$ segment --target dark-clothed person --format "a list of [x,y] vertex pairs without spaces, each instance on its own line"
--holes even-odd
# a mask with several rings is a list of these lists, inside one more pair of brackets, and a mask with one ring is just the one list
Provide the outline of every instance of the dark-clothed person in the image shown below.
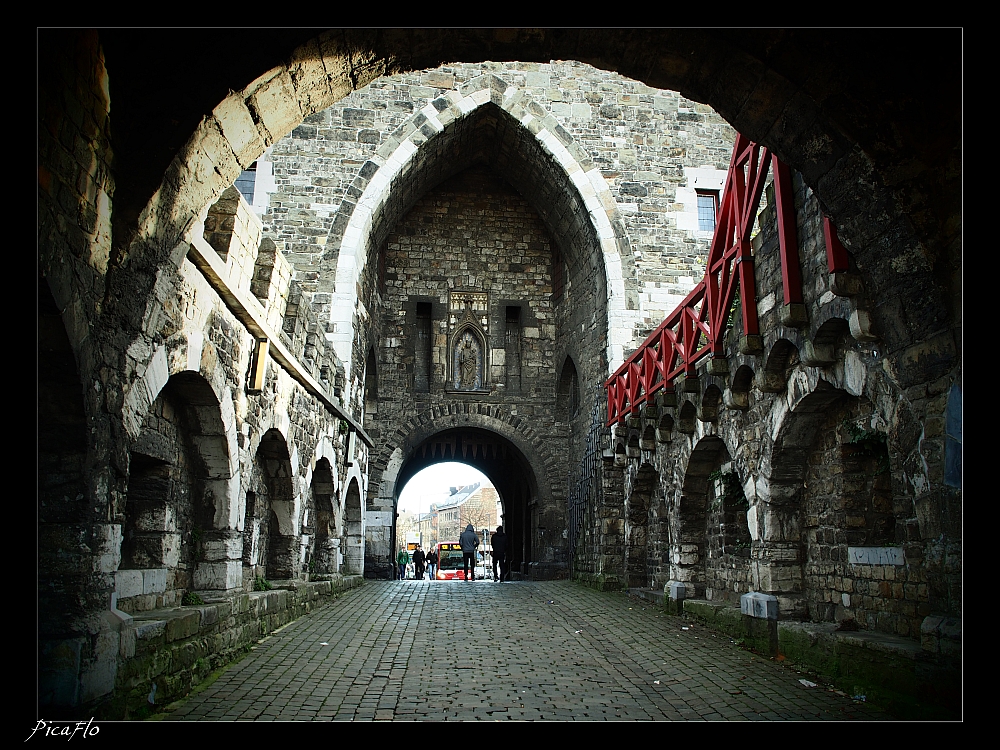
[[414,576],[416,580],[422,580],[424,576],[424,567],[426,556],[418,544],[413,553],[412,557],[415,569]]
[[493,574],[494,580],[501,582],[507,577],[507,563],[506,559],[507,549],[507,536],[503,530],[503,526],[498,526],[492,537],[492,548]]
[[[459,541],[463,554],[463,570],[465,580],[475,580],[476,550],[479,545],[479,539],[472,525],[470,523],[460,536]],[[470,576],[470,566],[471,568],[471,579]]]

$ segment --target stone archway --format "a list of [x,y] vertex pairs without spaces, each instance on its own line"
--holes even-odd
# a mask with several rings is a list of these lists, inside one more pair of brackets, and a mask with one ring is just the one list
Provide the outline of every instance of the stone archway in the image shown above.
[[173,375],[157,395],[144,418],[138,435],[131,448],[120,566],[115,580],[121,609],[136,611],[180,604],[184,593],[193,590],[231,590],[242,586],[238,558],[240,533],[227,525],[230,514],[228,443],[218,400],[211,387],[198,372],[186,371]]
[[247,573],[252,578],[262,576],[270,580],[285,580],[296,578],[301,570],[298,537],[299,502],[294,485],[294,475],[285,438],[278,429],[272,428],[263,435],[256,450],[255,465],[251,484],[255,499],[253,515],[248,501],[245,535],[256,541],[252,548],[257,554],[244,560],[250,569]]
[[650,545],[651,526],[650,519],[659,477],[658,473],[652,465],[643,463],[632,479],[626,496],[624,536],[625,552],[625,571],[628,588],[648,588],[654,576]]
[[399,462],[394,462],[390,470],[382,475],[382,485],[394,488],[393,509],[403,487],[419,471],[434,464],[449,461],[467,464],[485,474],[497,491],[503,508],[502,524],[508,537],[508,561],[511,571],[539,577],[558,576],[565,566],[551,550],[539,549],[541,539],[536,530],[540,524],[551,524],[549,514],[534,507],[539,499],[541,483],[536,467],[539,459],[538,451],[526,450],[521,439],[508,437],[498,430],[475,425],[459,427],[443,427],[418,432],[408,443],[409,447]]
[[725,444],[720,437],[708,436],[700,439],[694,447],[688,460],[677,508],[677,520],[671,557],[671,580],[686,584],[688,598],[704,596],[706,585],[706,561],[708,554],[707,526],[711,501],[712,485],[711,475],[719,468],[721,454],[726,454]]
[[340,545],[343,552],[343,572],[348,575],[355,575],[362,574],[365,569],[365,541],[364,512],[362,504],[362,496],[358,480],[355,476],[349,482],[344,500],[344,525]]
[[313,549],[314,565],[310,572],[320,576],[339,572],[342,553],[340,549],[341,540],[338,528],[338,510],[339,500],[336,495],[333,471],[327,458],[322,458],[317,463],[312,476],[312,493],[316,516],[314,524],[315,538]]
[[[358,284],[367,265],[384,242],[385,235],[412,206],[416,198],[480,158],[486,158],[535,205],[575,273],[589,273],[593,247],[602,271],[588,284],[601,286],[598,302],[608,307],[617,326],[607,328],[607,351],[602,355],[611,362],[621,362],[624,342],[617,330],[639,317],[627,305],[623,279],[629,276],[632,258],[615,201],[599,169],[589,166],[589,157],[541,107],[495,75],[485,75],[435,100],[433,111],[421,111],[397,130],[408,135],[389,153],[380,149],[358,177],[365,190],[356,203],[348,202],[347,226],[328,238],[328,244],[337,241],[336,292],[331,310],[335,345],[350,378],[355,333],[353,311],[358,302]],[[575,206],[585,209],[585,220],[566,224],[565,217],[576,214]],[[493,132],[486,140],[494,145],[485,149],[476,143],[487,128]],[[496,147],[496,143],[515,141],[513,146]],[[456,152],[454,142],[466,144]]]

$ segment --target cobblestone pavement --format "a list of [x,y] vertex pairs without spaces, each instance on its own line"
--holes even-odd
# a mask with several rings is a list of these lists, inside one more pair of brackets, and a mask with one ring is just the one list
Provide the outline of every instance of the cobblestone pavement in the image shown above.
[[491,582],[369,581],[328,606],[303,617],[263,640],[248,656],[225,671],[213,684],[174,707],[167,720],[653,720],[874,720],[891,718],[871,706],[820,686],[809,688],[798,681],[808,676],[738,648],[730,639],[666,614],[657,606],[620,594],[598,592],[572,582]]

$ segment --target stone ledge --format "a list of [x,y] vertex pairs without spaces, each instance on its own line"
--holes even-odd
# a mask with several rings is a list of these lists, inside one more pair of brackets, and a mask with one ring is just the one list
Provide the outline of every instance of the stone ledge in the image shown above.
[[900,719],[960,719],[962,690],[960,653],[957,658],[930,652],[917,641],[887,634],[867,631],[838,631],[836,623],[786,622],[756,618],[744,614],[730,603],[691,599],[683,602],[684,616],[732,637],[744,646],[814,672],[852,695],[861,693]]
[[664,600],[665,596],[664,591],[660,590],[644,588],[631,588],[627,590],[629,594],[658,605],[664,605]]
[[620,591],[625,589],[626,587],[619,576],[615,574],[597,574],[582,572],[577,572],[574,576],[574,580],[600,591]]
[[231,662],[262,638],[325,603],[330,598],[362,584],[364,580],[361,575],[343,576],[338,574],[329,580],[312,582],[292,581],[281,582],[283,587],[263,592],[198,592],[208,600],[205,604],[139,612],[122,625],[123,636],[127,630],[134,634],[135,646],[119,658],[115,689],[109,700],[97,711],[102,719],[120,719],[147,708],[146,698],[153,684],[157,686],[156,705],[168,703],[183,697],[210,672]]

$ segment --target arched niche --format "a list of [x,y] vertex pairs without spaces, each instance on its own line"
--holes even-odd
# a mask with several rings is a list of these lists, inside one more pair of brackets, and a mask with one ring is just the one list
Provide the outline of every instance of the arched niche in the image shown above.
[[489,381],[488,350],[483,332],[480,326],[474,322],[468,321],[459,326],[451,338],[449,349],[449,370],[448,389],[455,392],[480,392],[489,391]]
[[301,569],[298,533],[299,522],[290,455],[286,441],[280,430],[272,428],[263,435],[257,448],[249,490],[254,494],[253,510],[248,496],[244,538],[251,541],[251,552],[244,556],[246,568],[244,575],[252,581],[261,576],[269,581],[295,579]]
[[329,461],[325,458],[321,458],[313,471],[311,488],[315,513],[315,520],[313,526],[315,536],[312,557],[314,562],[309,572],[318,576],[339,572],[341,559],[340,545],[341,541],[338,525],[338,513],[339,499],[336,495],[333,473]]
[[229,517],[229,465],[228,446],[220,406],[213,389],[198,372],[184,371],[171,376],[146,413],[138,436],[131,446],[120,566],[116,579],[119,607],[128,612],[181,604],[184,594],[193,590],[226,590],[241,587],[238,553],[239,531],[218,527],[218,519]]
[[349,482],[344,499],[344,521],[340,544],[343,556],[343,573],[347,575],[360,575],[364,573],[365,563],[365,541],[363,515],[362,497],[358,478],[354,477]]
[[556,392],[556,404],[557,414],[566,421],[570,421],[577,416],[580,406],[580,390],[578,372],[572,357],[566,356],[558,380]]
[[659,474],[651,464],[644,463],[639,468],[631,482],[625,503],[625,524],[624,531],[625,561],[624,565],[628,588],[648,588],[653,577],[653,562],[650,555],[650,515],[654,496],[659,480]]

